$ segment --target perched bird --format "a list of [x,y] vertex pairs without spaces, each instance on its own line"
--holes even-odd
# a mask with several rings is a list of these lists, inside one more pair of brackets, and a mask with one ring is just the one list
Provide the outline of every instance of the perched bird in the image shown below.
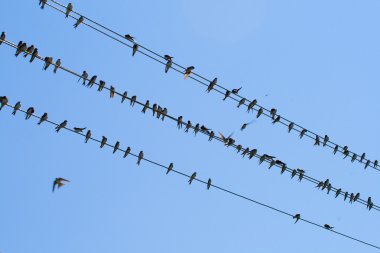
[[53,62],[53,58],[51,57],[45,57],[44,60],[45,63],[44,64],[43,70],[44,70],[46,71]]
[[315,141],[314,145],[320,146],[320,140],[318,135],[315,136]]
[[208,134],[210,133],[210,129],[206,127],[205,127],[203,124],[200,128],[201,131]]
[[91,130],[88,130],[85,137],[85,142],[86,144],[91,137]]
[[56,178],[53,183],[53,187],[52,191],[54,192],[56,187],[56,185],[58,189],[63,186],[64,186],[66,182],[70,182],[69,180],[62,178]]
[[101,144],[100,145],[100,149],[101,147],[102,149],[107,142],[107,138],[104,136],[102,136]]
[[365,159],[366,153],[363,153],[360,158],[360,162],[361,162]]
[[327,187],[330,182],[329,183],[329,179],[326,179],[324,182],[323,187],[322,185],[322,190],[323,190]]
[[56,125],[56,129],[55,127],[57,134],[60,130],[61,129],[66,127],[68,122],[66,121],[68,120],[65,120],[57,126]]
[[44,113],[41,117],[38,123],[37,124],[39,125],[48,119],[48,114],[46,113]]
[[251,110],[252,112],[254,107],[257,103],[257,100],[255,99],[249,103],[247,109],[248,114]]
[[292,132],[290,131],[294,128],[294,124],[292,121],[288,126],[288,133]]
[[65,17],[68,18],[68,15],[69,17],[71,11],[73,10],[73,6],[72,3],[69,3],[66,8],[66,10]]
[[110,98],[114,98],[115,92],[115,87],[111,85],[110,88]]
[[349,155],[349,151],[348,150],[344,150],[343,153],[344,157],[342,158],[344,159]]
[[295,169],[294,168],[291,174],[291,178],[292,178],[297,174],[297,170]]
[[225,97],[224,95],[223,102],[225,100],[230,96],[231,92],[232,91],[226,90]]
[[319,188],[323,187],[323,183],[324,185],[323,181],[320,181],[316,186],[316,188],[321,189]]
[[303,173],[304,175],[305,171],[305,170],[298,168],[297,167],[297,171],[300,173]]
[[183,120],[183,116],[179,116],[177,120],[177,125],[178,129],[182,128]]
[[132,35],[126,34],[124,37],[128,40],[133,42],[134,41],[134,37],[130,36]]
[[330,226],[329,224],[325,224],[324,227],[325,228],[329,230],[333,229],[335,227]]
[[105,81],[101,80],[100,79],[99,84],[98,91],[101,92],[105,86],[106,85]]
[[232,132],[228,137],[223,136],[223,134],[219,132],[219,135],[222,140],[223,141],[225,145],[227,145],[231,138],[233,134]]
[[167,169],[166,175],[167,174],[172,170],[174,166],[173,163],[170,163]]
[[164,55],[164,59],[167,61],[169,61],[173,59],[175,57],[173,57],[169,55]]
[[354,199],[354,197],[355,197],[353,193],[352,194],[351,192],[350,197],[349,203],[353,203]]
[[134,44],[132,48],[132,55],[133,57],[138,50],[139,46],[139,45],[135,43]]
[[164,108],[161,113],[162,115],[162,121],[164,121],[164,119],[167,115],[168,110],[166,109],[168,108]]
[[156,114],[158,108],[157,104],[153,104],[152,110],[153,114],[153,116],[155,116],[155,112]]
[[275,160],[271,160],[269,164],[269,168],[267,169],[270,169],[272,167],[276,164]]
[[337,152],[339,147],[338,145],[335,145],[333,152],[334,156]]
[[323,141],[323,146],[326,146],[329,141],[329,137],[326,135],[325,134]]
[[237,152],[238,153],[241,151],[242,147],[243,146],[239,144],[239,145],[236,146]]
[[57,73],[57,71],[60,67],[61,65],[61,61],[62,60],[58,59],[55,64],[54,71],[53,69],[53,73]]
[[370,160],[367,160],[367,161],[365,165],[365,170],[370,164]]
[[27,110],[25,120],[26,118],[26,120],[30,118],[35,111],[33,107],[29,107]]
[[5,32],[2,32],[0,36],[0,46],[3,42],[4,40],[5,42],[6,36]]
[[301,140],[305,134],[307,131],[308,130],[304,129],[300,132],[299,138],[300,137]]
[[83,23],[84,19],[84,18],[82,15],[76,22],[74,25],[75,30],[81,23]]
[[238,109],[241,105],[245,104],[246,100],[245,98],[242,98],[239,102],[237,106]]
[[281,165],[287,165],[285,163],[280,160],[276,160],[276,162],[275,160],[276,164]]
[[47,0],[40,0],[39,3],[39,4],[41,7],[41,9],[44,9],[45,5],[47,2]]
[[246,154],[247,155],[250,151],[250,150],[251,149],[248,148],[244,149],[242,153],[242,157],[244,158]]
[[197,173],[195,171],[191,176],[188,182],[189,182],[190,185],[192,182],[196,177]]
[[212,130],[209,135],[209,137],[208,141],[210,141],[214,138],[215,134]]
[[376,169],[378,166],[378,160],[375,160],[374,163],[374,168]]
[[8,100],[7,96],[0,96],[0,102],[1,106],[0,104],[0,110],[6,105],[8,104]]
[[368,197],[367,203],[367,207],[370,211],[372,207],[371,205],[372,203],[371,197]]
[[348,192],[345,192],[344,196],[344,200],[345,202],[348,196]]
[[357,154],[353,154],[351,161],[352,162],[354,162],[357,158]]
[[209,178],[207,184],[207,190],[209,190],[212,184],[212,182],[211,178]]
[[149,100],[147,100],[142,110],[143,113],[146,113],[146,111],[149,107],[150,105],[148,104],[150,104]]
[[128,94],[127,91],[125,91],[122,96],[121,103],[123,103],[127,97]]
[[129,154],[131,150],[130,146],[129,148],[128,146],[123,156],[123,158],[127,157]]
[[331,192],[332,187],[331,183],[329,183],[327,187],[327,194],[329,194],[330,190]]
[[117,141],[114,146],[113,153],[113,154],[119,149],[120,143],[121,142]]
[[252,149],[249,153],[249,159],[252,159],[257,153],[257,149]]
[[[15,115],[17,111],[21,108],[21,102],[20,101],[16,103],[14,107],[14,109],[12,113],[14,115]],[[0,111],[2,107],[3,106],[1,106]]]
[[38,50],[39,49],[35,48],[32,54],[29,62],[32,63],[37,56],[38,58]]
[[283,174],[285,172],[287,168],[285,164],[283,164],[281,168],[281,174]]
[[343,149],[343,151],[347,151],[348,150],[348,146],[344,146]]
[[272,119],[273,120],[274,120],[277,113],[277,109],[273,108],[270,110],[270,112]]
[[356,202],[360,197],[360,193],[357,193],[354,197],[353,201]]
[[85,127],[83,128],[75,127],[73,128],[76,133],[81,133],[87,128]]
[[264,111],[262,107],[261,106],[257,113],[256,118],[259,118]]
[[137,99],[137,96],[135,95],[131,97],[130,104],[132,106],[134,106]]
[[188,132],[189,130],[192,126],[192,125],[191,121],[188,121],[185,127],[185,132]]
[[200,129],[199,127],[200,127],[199,123],[197,123],[194,128],[194,132],[195,136],[196,136]]
[[192,72],[195,68],[194,66],[189,66],[191,67],[187,67],[184,74],[184,79],[186,80],[188,77]]
[[272,123],[274,124],[280,121],[281,120],[281,116],[278,115],[274,120]]
[[139,166],[142,159],[143,159],[144,155],[143,151],[140,151],[139,156],[138,154],[138,159],[137,163]]
[[299,214],[295,214],[293,217],[293,219],[297,220],[294,222],[297,223],[301,217],[301,215]]
[[86,81],[88,78],[88,73],[85,71],[84,70],[81,76],[78,81],[79,82],[82,78],[83,80],[82,86],[83,85],[85,85]]
[[211,81],[206,91],[209,93],[214,87],[217,83],[217,78],[214,78],[213,81]]
[[172,59],[174,57],[168,56],[170,55],[165,55],[164,58],[167,62],[165,68],[165,73],[167,73],[171,67],[173,62]]
[[299,177],[298,178],[299,182],[301,182],[304,176],[304,172],[299,172]]
[[239,91],[243,88],[241,87],[239,88],[232,89],[232,93],[236,95],[238,95]]
[[337,198],[341,193],[342,189],[340,188],[336,191],[335,198]]
[[17,47],[15,55],[16,57],[23,52],[25,52],[27,49],[27,44],[23,42],[19,41],[22,43],[18,45],[20,46]]
[[25,59],[29,54],[32,54],[35,49],[34,45],[32,45],[28,47],[24,53],[23,57],[24,56]]

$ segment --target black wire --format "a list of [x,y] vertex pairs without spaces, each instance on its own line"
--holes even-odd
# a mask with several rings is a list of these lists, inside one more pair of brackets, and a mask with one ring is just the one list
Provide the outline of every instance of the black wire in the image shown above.
[[[240,198],[269,209],[270,209],[279,213],[293,218],[293,215],[288,212],[282,210],[269,205],[258,201],[240,194],[234,192],[223,187],[218,186],[214,184],[210,184],[210,188],[211,187]],[[304,222],[334,233],[347,238],[363,244],[380,250],[380,247],[375,245],[353,237],[337,231],[330,229],[325,229],[324,226],[318,224],[312,221],[302,218],[299,219]],[[143,157],[140,159],[167,170],[169,168],[162,164],[149,159]],[[191,176],[178,170],[173,169],[169,171],[188,178],[191,178]],[[82,133],[74,131],[73,129],[66,127],[61,128],[68,131],[79,135],[85,137],[86,135]],[[45,122],[55,126],[59,126],[59,124],[51,120],[47,120],[43,122]],[[208,182],[197,178],[192,179],[201,183],[208,186]],[[101,140],[92,137],[88,139],[101,144]],[[34,113],[29,115],[34,118],[41,119],[41,117],[36,115]],[[140,157],[139,156],[131,152],[128,154],[137,158]],[[119,147],[115,150],[121,151],[123,153],[127,152]],[[105,146],[115,149],[112,145],[106,143]],[[5,105],[9,107],[15,109],[14,105],[7,104]],[[18,111],[22,112],[27,115],[27,112],[20,108]]]
[[[60,66],[55,65],[55,63],[50,64],[54,66],[55,66],[69,73],[78,77],[81,77],[81,75],[60,65]],[[302,176],[305,180],[317,185],[320,181],[309,176],[305,175]],[[13,43],[6,40],[4,40],[3,43],[14,48],[18,47]],[[119,96],[128,100],[132,101],[132,98],[126,97],[122,94],[116,91],[116,88],[115,90],[115,94]],[[178,123],[178,119],[166,113],[166,117]],[[357,202],[363,205],[367,206],[367,202],[365,200],[358,198]],[[215,139],[220,142],[224,144],[225,143],[222,138],[215,136],[214,135],[213,139]],[[134,102],[143,107],[145,107],[145,104],[141,102],[136,99]],[[286,166],[286,170],[290,175],[294,171],[290,168]],[[332,186],[331,191],[336,193],[339,189]],[[374,204],[373,209],[377,211],[380,211],[380,207],[375,205]],[[198,131],[205,135],[209,137],[211,136],[208,133],[203,131]],[[44,62],[44,58],[38,55],[36,58]],[[259,159],[263,157],[255,153],[255,157]],[[103,89],[110,91],[111,89],[105,86],[104,87]],[[232,144],[231,146],[235,148],[237,148],[237,144]],[[94,81],[94,85],[99,86],[100,86],[100,84]],[[276,167],[281,168],[281,166],[277,164],[273,165]],[[344,196],[344,192],[342,190],[339,195],[340,195]],[[269,164],[270,160],[269,161],[265,159],[264,160],[265,162]],[[196,128],[193,126],[189,127],[194,130]],[[151,107],[147,107],[148,109],[153,110],[153,108]],[[186,125],[186,124],[183,120],[182,125]],[[85,80],[89,81],[89,77]],[[242,148],[242,151],[247,150]],[[25,51],[23,51],[26,53],[31,54]]]
[[[87,20],[100,27],[126,40],[130,41],[120,34],[81,14],[72,10],[72,13],[82,16]],[[305,128],[298,124],[289,120],[286,118],[281,116],[279,123],[287,127],[292,122],[296,128],[297,127],[300,129],[294,128],[292,129],[299,133]],[[120,40],[84,22],[82,23],[93,29],[122,44],[131,48],[133,47]],[[324,146],[334,149],[336,145],[341,149],[336,151],[344,155],[343,146],[337,144],[329,140]],[[253,102],[248,99],[237,94],[231,94],[229,98],[237,102],[241,100],[241,99],[245,99],[246,101],[245,106],[249,106],[246,103]],[[380,169],[375,166],[373,162],[365,158],[361,161],[358,156],[355,160],[360,163],[365,164],[368,160],[371,163],[367,166],[379,171]],[[317,136],[321,139],[325,138],[324,137],[313,132],[314,131],[306,130],[309,132],[304,135],[313,140]],[[270,114],[270,110],[258,104],[254,105],[259,108],[252,108],[257,111],[261,108],[268,113],[262,114],[269,118],[273,118]],[[159,54],[145,47],[140,44],[135,43],[141,48],[154,55],[162,59],[166,59]],[[142,50],[137,50],[137,51],[150,58],[166,66],[166,63],[141,51]],[[220,85],[216,84],[215,86],[225,91],[224,92],[214,88],[214,90],[223,95],[228,89]],[[200,80],[191,76],[188,77],[203,85],[208,87],[208,83],[203,82]],[[210,82],[212,81],[194,72],[192,72],[193,75],[204,80],[205,81]],[[47,5],[60,12],[64,13],[66,12],[54,6],[47,3]],[[52,2],[64,8],[67,8],[64,5],[54,0],[49,0]],[[178,64],[173,61],[172,64],[184,70],[186,68]],[[355,153],[350,150],[347,157],[352,158]],[[175,71],[182,74],[185,73],[181,70],[178,70],[177,68],[171,67]],[[78,19],[69,14],[71,18],[78,20]],[[232,95],[238,97],[238,100]]]

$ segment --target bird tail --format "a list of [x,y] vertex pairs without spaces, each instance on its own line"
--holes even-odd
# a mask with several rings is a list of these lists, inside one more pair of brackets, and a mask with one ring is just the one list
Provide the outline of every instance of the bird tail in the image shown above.
[[188,77],[190,75],[186,73],[184,76],[185,81]]

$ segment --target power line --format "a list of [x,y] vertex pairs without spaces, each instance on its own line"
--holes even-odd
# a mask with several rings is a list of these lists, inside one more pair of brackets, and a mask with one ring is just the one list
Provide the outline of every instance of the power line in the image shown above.
[[[272,206],[268,204],[265,204],[254,199],[232,191],[220,186],[206,182],[205,180],[199,179],[196,176],[193,180],[208,186],[219,190],[250,202],[251,203],[258,205],[292,218],[294,217],[294,215],[282,210]],[[380,247],[362,240],[356,238],[332,229],[326,229],[324,226],[310,220],[300,217],[299,221],[300,220],[308,224],[318,227],[336,234],[349,239],[360,243],[374,248],[380,250]],[[168,166],[164,165],[163,164],[149,159],[133,153],[134,152],[129,152],[128,155],[132,156],[164,169],[168,172]],[[86,137],[86,134],[81,133],[74,130],[66,126],[61,128],[70,132],[74,133],[93,141],[98,143],[102,143],[102,141],[98,139],[91,136],[90,137]],[[117,151],[121,152],[125,155],[126,150],[109,144],[107,141],[104,145],[114,150],[114,154]],[[192,178],[192,176],[173,168],[169,171],[190,179]],[[48,123],[56,127],[61,125],[47,118],[44,122]],[[41,117],[33,113],[29,113],[30,117],[33,117],[41,120]],[[20,108],[16,109],[28,116],[28,112]],[[15,109],[15,106],[7,103],[6,106]]]
[[[256,152],[251,156],[259,159],[260,164],[264,161],[269,164],[269,169],[273,166],[281,169],[281,174],[285,171],[293,176],[291,178],[298,176],[300,182],[303,178],[305,180],[312,183],[317,186],[321,184],[323,182],[302,173],[294,169],[287,167],[285,163],[281,165],[277,163],[274,163],[274,159],[266,157],[268,155],[258,155],[255,148]],[[137,98],[129,97],[116,91],[115,87],[113,90],[114,94],[130,101],[132,106],[132,101],[143,107],[153,111],[154,110],[151,106],[147,106],[142,102],[138,101]],[[346,200],[348,193],[341,190],[329,184],[329,186],[325,185],[322,190],[327,187],[329,194],[329,191],[336,193],[336,197],[340,195],[344,197],[344,201]],[[221,138],[216,136],[211,136],[210,132],[198,130],[203,134],[209,137],[209,139],[214,139],[226,145],[226,141]],[[52,62],[51,65],[52,65],[69,73],[78,77],[81,77],[81,75],[71,70],[60,65],[59,66]],[[178,118],[176,118],[166,113],[165,117],[174,121],[182,126],[188,124],[184,122],[179,122]],[[100,82],[93,81],[95,86],[101,87],[111,92],[111,88],[105,86],[105,81],[102,86]],[[7,40],[3,40],[4,44],[12,47],[17,49],[18,47],[13,43]],[[356,201],[361,204],[367,206],[368,203],[364,200],[358,197]],[[380,207],[373,204],[373,209],[380,212]],[[36,58],[44,62],[45,62],[44,58],[37,54]],[[244,154],[244,152],[248,152],[249,148],[241,148],[242,154]],[[238,150],[238,145],[232,143],[231,146]],[[194,130],[197,128],[192,125],[188,127]],[[86,82],[90,80],[89,76],[88,78],[85,78]],[[23,50],[27,54],[31,54],[24,50]],[[325,182],[330,180],[327,179]]]
[[[103,31],[85,22],[81,23],[100,33],[128,47],[132,48],[134,47],[115,37],[116,36],[133,43],[142,49],[148,52],[146,53],[138,48],[136,51],[164,65],[167,63],[155,57],[158,57],[165,60],[165,57],[133,41],[127,39],[122,35],[107,27],[77,12],[73,11],[71,12],[83,17],[90,22],[115,35],[115,36],[110,35]],[[357,154],[348,150],[348,147],[337,144],[329,140],[322,146],[328,147],[336,152],[343,154],[345,158],[350,157],[352,162],[355,161],[364,164],[365,168],[370,167],[376,170],[380,171],[377,164],[377,159],[373,162],[365,158],[365,152],[363,159]],[[277,116],[280,116],[278,123],[289,128],[292,124],[292,130],[300,133],[306,130],[306,132],[302,135],[314,140],[318,137],[319,139],[323,140],[324,136],[319,135],[286,118],[281,116],[276,113]],[[191,73],[198,78],[188,76],[195,81],[207,87],[212,81],[194,72]],[[237,94],[232,94],[228,97],[236,102],[245,101],[242,105],[247,107],[252,101]],[[256,102],[252,110],[258,111],[263,110],[262,115],[272,119],[271,110],[261,106]],[[179,73],[184,74],[185,67],[172,61],[172,64],[178,68],[171,66],[170,68]],[[212,88],[217,92],[223,95],[230,90],[220,85],[216,84],[214,85],[220,89]],[[60,12],[64,13],[66,12],[57,7],[48,3],[47,4],[48,6]],[[67,8],[64,5],[54,0],[49,0],[62,8]],[[69,15],[72,19],[79,20],[75,16]],[[147,53],[153,54],[155,56],[152,56]],[[203,79],[201,81],[197,78]]]

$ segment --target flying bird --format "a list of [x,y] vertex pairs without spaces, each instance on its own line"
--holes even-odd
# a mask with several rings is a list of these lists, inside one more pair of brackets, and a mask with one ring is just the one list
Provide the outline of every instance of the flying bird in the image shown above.
[[254,120],[251,121],[247,123],[245,123],[241,126],[240,130],[243,131],[245,128],[246,130],[246,127],[254,122]]
[[8,100],[7,96],[0,96],[0,102],[1,106],[0,104],[0,110],[6,105],[8,104]]
[[29,107],[27,110],[25,120],[26,118],[26,120],[30,118],[35,111],[33,107]]
[[38,123],[37,124],[39,125],[48,119],[48,114],[46,113],[44,113],[41,117]]
[[232,89],[232,93],[236,95],[238,95],[239,91],[243,88],[241,87],[239,88]]
[[120,143],[121,142],[117,141],[114,146],[113,153],[113,154],[119,149]]
[[[14,109],[12,113],[14,115],[15,115],[17,111],[21,108],[21,102],[20,101],[16,103],[14,107]],[[1,106],[0,111],[2,107],[3,106]]]
[[85,137],[85,142],[86,144],[91,137],[91,130],[88,130]]
[[207,184],[207,190],[209,190],[212,184],[212,182],[211,178],[209,178]]
[[189,66],[191,67],[187,67],[184,74],[184,79],[186,80],[188,77],[192,72],[195,68],[194,66]]
[[81,23],[83,23],[84,19],[84,18],[82,15],[76,22],[74,25],[75,30]]
[[196,177],[197,173],[195,171],[191,176],[188,182],[189,182],[190,185],[192,182]]
[[140,151],[139,156],[138,154],[138,159],[137,163],[139,166],[142,159],[143,159],[144,155],[143,151]]
[[172,170],[174,166],[173,163],[170,163],[167,169],[166,175],[167,174]]
[[107,138],[104,136],[102,136],[101,144],[100,145],[100,149],[101,147],[102,149],[107,142]]
[[66,185],[64,184],[70,182],[69,180],[62,178],[56,178],[53,183],[53,187],[52,191],[54,192],[56,187],[56,185],[58,189],[63,186]]
[[73,128],[76,133],[81,133],[87,128],[85,127],[83,128],[75,127]]
[[65,120],[57,126],[56,125],[56,129],[55,127],[57,133],[61,130],[59,129],[65,128],[67,125],[68,121],[66,120]]
[[293,219],[297,220],[294,222],[296,223],[300,220],[301,216],[300,214],[295,214],[293,217]]
[[65,17],[68,18],[68,15],[69,17],[71,11],[73,10],[73,6],[72,3],[69,3],[66,8],[66,10]]

